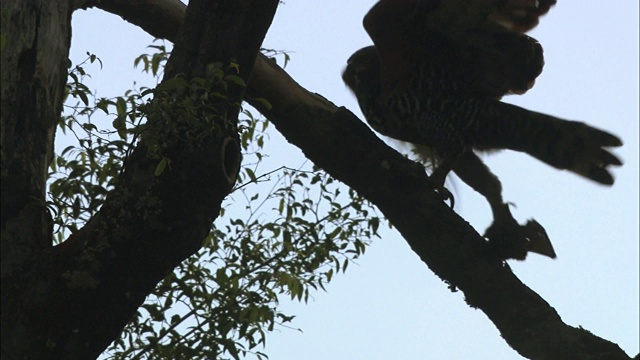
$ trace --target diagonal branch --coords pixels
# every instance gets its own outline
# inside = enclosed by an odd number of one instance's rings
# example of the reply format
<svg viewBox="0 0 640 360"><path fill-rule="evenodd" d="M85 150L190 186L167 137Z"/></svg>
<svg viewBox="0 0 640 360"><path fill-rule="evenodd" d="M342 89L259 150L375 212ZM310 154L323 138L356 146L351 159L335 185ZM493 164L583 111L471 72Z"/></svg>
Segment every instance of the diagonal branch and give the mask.
<svg viewBox="0 0 640 360"><path fill-rule="evenodd" d="M507 265L487 252L485 242L469 224L443 204L428 184L426 175L421 166L405 158L379 140L361 121L345 108L339 108L324 98L301 87L280 68L260 54L256 60L245 100L262 112L290 142L299 147L309 159L374 203L400 232L413 249L434 273L453 286L463 291L469 305L482 310L497 327L507 342L523 356L534 359L630 359L619 347L584 330L566 325L548 303L525 285L512 273ZM102 0L97 6L141 27L153 36L174 40L184 12L177 0L150 0L146 1ZM262 97L267 99L273 106L267 110L260 102L251 100ZM136 11L142 6L149 6L149 12Z"/></svg>

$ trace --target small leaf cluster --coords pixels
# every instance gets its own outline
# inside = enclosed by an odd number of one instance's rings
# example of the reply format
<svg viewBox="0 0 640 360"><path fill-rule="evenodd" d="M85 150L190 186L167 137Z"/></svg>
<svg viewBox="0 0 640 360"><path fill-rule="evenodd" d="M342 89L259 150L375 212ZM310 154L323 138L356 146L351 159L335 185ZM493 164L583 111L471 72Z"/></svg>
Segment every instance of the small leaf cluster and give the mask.
<svg viewBox="0 0 640 360"><path fill-rule="evenodd" d="M350 263L364 253L366 245L377 233L379 220L367 203L355 193L347 190L322 171L281 168L269 174L270 180L263 180L272 187L263 197L253 181L247 186L240 185L225 205L225 215L217 221L200 252L184 262L158 286L123 333L110 349L111 359L237 359L251 355L261 359L267 358L258 348L265 345L268 332L280 327L290 328L294 316L280 311L278 305L284 299L307 301L315 290L323 289L338 271L344 272ZM245 216L230 216L238 213Z"/></svg>
<svg viewBox="0 0 640 360"><path fill-rule="evenodd" d="M160 81L162 75L164 67L169 56L164 40L157 39L153 41L158 43L159 41L160 45L149 45L148 48L156 50L149 54L142 54L134 60L134 67L138 67L142 63L142 71L146 73L150 73L156 78L156 82Z"/></svg>
<svg viewBox="0 0 640 360"><path fill-rule="evenodd" d="M63 139L67 144L61 151L57 151L51 162L48 183L48 206L53 215L54 222L56 226L54 239L59 243L70 232L74 232L96 213L102 204L106 195L115 185L122 168L123 160L144 127L145 116L141 109L147 101L141 91L129 90L123 95L111 99L105 98L97 98L83 82L88 75L84 68L88 64L98 63L102 64L96 55L87 53L88 58L71 69L66 87L66 98L64 111L58 126ZM113 117L111 124L105 120Z"/></svg>
<svg viewBox="0 0 640 360"><path fill-rule="evenodd" d="M224 130L235 132L237 125L233 116L229 116L229 112L239 109L242 104L226 96L230 85L245 86L244 80L238 75L239 71L237 64L231 62L230 64L214 63L207 65L204 77L195 77L188 79L182 74L164 80L154 89L145 91L141 95L154 94L154 99L142 108L153 126L148 126L142 135L149 157L160 160L155 174L160 176L162 168L171 161L171 154L167 152L172 148L190 151L205 148L211 143L212 137Z"/></svg>

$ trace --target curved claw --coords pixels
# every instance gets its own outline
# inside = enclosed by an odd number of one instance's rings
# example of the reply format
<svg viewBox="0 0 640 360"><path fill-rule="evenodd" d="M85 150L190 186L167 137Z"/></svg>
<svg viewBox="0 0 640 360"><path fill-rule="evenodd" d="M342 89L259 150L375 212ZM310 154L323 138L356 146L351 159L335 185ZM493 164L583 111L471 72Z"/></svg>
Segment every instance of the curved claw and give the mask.
<svg viewBox="0 0 640 360"><path fill-rule="evenodd" d="M433 175L429 177L431 185L435 191L445 203L449 202L449 206L452 210L454 208L455 200L453 194L444 186L444 182L438 179L434 179Z"/></svg>
<svg viewBox="0 0 640 360"><path fill-rule="evenodd" d="M440 196L444 202L450 202L449 206L452 210L454 208L455 200L452 194L444 185L446 177L450 169L441 165L429 176L430 183L434 189Z"/></svg>
<svg viewBox="0 0 640 360"><path fill-rule="evenodd" d="M533 252L552 258L556 258L556 254L545 229L535 220L531 219L523 226L521 226L523 235L528 239L526 250Z"/></svg>
<svg viewBox="0 0 640 360"><path fill-rule="evenodd" d="M451 192L443 186L435 190L441 197L444 202L450 202L448 206L452 209L454 208L455 200Z"/></svg>
<svg viewBox="0 0 640 360"><path fill-rule="evenodd" d="M545 230L538 222L532 219L528 221L525 225L518 224L508 211L507 215L495 219L493 224L487 229L484 236L489 240L489 244L492 248L502 259L511 259L524 260L529 252L534 252L552 258L556 258L556 254Z"/></svg>

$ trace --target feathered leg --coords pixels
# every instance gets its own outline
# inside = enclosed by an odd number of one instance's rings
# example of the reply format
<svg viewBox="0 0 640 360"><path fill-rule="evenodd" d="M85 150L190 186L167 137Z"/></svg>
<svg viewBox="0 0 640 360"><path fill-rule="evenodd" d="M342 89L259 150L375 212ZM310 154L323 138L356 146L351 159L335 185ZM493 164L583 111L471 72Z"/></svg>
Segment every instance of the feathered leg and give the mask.
<svg viewBox="0 0 640 360"><path fill-rule="evenodd" d="M455 163L453 170L460 179L485 197L490 204L494 220L492 224L486 231L485 235L489 240L490 245L500 257L524 260L528 252L533 252L553 258L557 257L553 247L543 227L534 220L530 220L526 225L519 225L510 212L508 204L503 201L501 184L499 180L473 151L466 151Z"/></svg>

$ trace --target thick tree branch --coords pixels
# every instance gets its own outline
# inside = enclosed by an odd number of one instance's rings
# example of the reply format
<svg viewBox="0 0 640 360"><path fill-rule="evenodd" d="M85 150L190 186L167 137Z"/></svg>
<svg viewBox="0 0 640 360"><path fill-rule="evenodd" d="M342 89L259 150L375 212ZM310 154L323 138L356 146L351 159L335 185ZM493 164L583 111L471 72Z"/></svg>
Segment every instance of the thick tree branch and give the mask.
<svg viewBox="0 0 640 360"><path fill-rule="evenodd" d="M336 107L325 99L302 88L274 63L257 61L248 94L255 96L270 94L267 98L274 107L270 111L255 104L276 126L290 142L300 147L309 158L332 175L357 191L375 204L399 231L412 248L434 273L453 286L463 291L468 304L485 312L511 346L523 356L533 359L628 359L627 355L616 345L585 331L564 324L558 314L547 302L521 282L502 261L491 254L481 236L465 221L447 207L434 192L422 167L397 153L380 140L348 110Z"/></svg>
<svg viewBox="0 0 640 360"><path fill-rule="evenodd" d="M630 359L619 347L584 330L574 328L563 323L556 311L538 295L522 283L500 259L495 258L487 251L485 242L469 224L444 205L429 186L423 168L408 160L384 144L360 121L346 109L337 107L325 99L302 88L281 69L263 56L258 56L249 85L247 101L268 117L290 142L302 149L306 156L335 177L356 190L378 206L400 232L423 261L442 279L463 291L469 304L484 311L497 327L507 342L522 355L534 359ZM156 11L152 22L147 15L130 10L125 1L103 0L99 6L120 16L155 36L173 40L176 28L171 32L168 25L180 23L181 10ZM178 7L178 0L149 1L155 5L154 9ZM265 97L273 106L270 111L251 99ZM136 1L136 7L145 1Z"/></svg>

